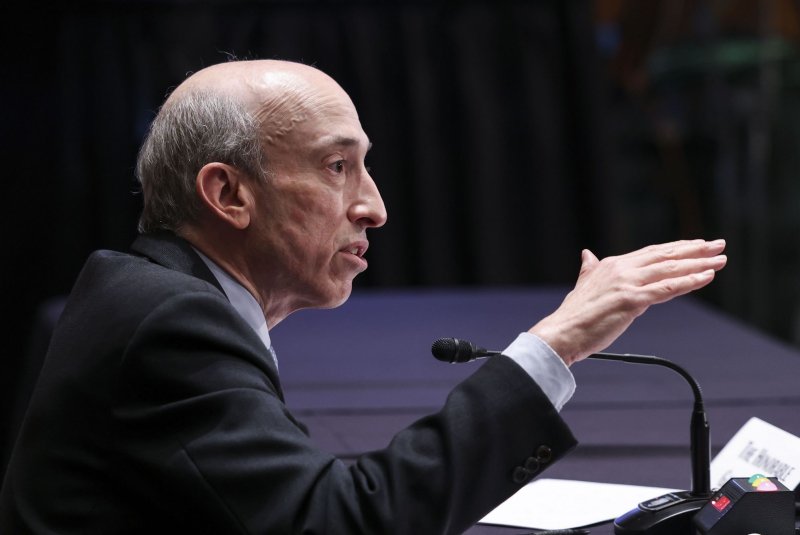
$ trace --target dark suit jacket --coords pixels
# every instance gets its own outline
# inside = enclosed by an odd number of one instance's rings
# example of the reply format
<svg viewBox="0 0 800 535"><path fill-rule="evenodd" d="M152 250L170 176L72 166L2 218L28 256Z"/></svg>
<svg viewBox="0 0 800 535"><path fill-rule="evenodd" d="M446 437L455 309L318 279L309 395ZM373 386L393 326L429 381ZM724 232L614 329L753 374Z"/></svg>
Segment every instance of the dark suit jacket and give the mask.
<svg viewBox="0 0 800 535"><path fill-rule="evenodd" d="M421 534L460 533L574 446L575 440L541 390L517 364L505 357L493 358L453 390L442 410L399 432L386 449L366 454L350 466L317 448L285 406L278 373L259 338L232 307L211 273L187 243L171 235L142 236L133 244L134 255L102 250L92 254L79 276L55 333L0 493L0 533L116 533Z"/></svg>

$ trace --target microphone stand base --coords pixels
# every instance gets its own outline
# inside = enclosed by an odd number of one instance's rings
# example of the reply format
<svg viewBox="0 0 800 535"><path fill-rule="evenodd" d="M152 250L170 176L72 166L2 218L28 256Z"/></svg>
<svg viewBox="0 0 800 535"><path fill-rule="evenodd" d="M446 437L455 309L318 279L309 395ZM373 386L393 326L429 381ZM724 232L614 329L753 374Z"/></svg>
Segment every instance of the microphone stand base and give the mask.
<svg viewBox="0 0 800 535"><path fill-rule="evenodd" d="M693 495L689 490L667 494L641 503L635 508L614 520L614 534L619 535L692 535L696 533L692 520L695 515L710 499L710 495Z"/></svg>

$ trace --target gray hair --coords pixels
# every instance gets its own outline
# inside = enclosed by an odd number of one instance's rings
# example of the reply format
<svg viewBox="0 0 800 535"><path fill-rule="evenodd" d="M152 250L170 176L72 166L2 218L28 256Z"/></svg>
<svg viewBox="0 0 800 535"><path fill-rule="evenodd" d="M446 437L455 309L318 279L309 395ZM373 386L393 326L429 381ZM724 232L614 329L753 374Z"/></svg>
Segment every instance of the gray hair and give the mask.
<svg viewBox="0 0 800 535"><path fill-rule="evenodd" d="M142 233L160 230L177 231L182 225L196 220L202 204L195 191L196 176L203 166L212 162L226 163L243 171L255 179L266 180L266 156L258 121L245 108L243 103L230 96L216 92L196 90L165 103L152 123L138 155L136 174L142 188L144 206L138 228Z"/></svg>

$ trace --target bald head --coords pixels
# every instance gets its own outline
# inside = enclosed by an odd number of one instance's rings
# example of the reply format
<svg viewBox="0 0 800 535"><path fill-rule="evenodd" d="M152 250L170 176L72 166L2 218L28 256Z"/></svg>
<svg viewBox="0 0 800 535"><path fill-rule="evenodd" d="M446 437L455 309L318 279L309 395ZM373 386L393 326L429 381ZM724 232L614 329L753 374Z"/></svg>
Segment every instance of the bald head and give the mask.
<svg viewBox="0 0 800 535"><path fill-rule="evenodd" d="M335 103L344 103L355 112L349 97L333 79L318 69L303 64L277 60L231 61L213 65L194 73L173 91L158 113L144 142L137 163L137 176L142 186L144 206L139 228L143 232L162 230L178 231L182 225L195 220L201 207L195 192L195 181L198 171L207 163L218 162L233 165L255 178L265 179L269 164L268 147L278 145L301 124L314 117Z"/></svg>
<svg viewBox="0 0 800 535"><path fill-rule="evenodd" d="M237 95L243 98L257 95L265 91L291 91L315 83L328 83L336 85L335 81L326 74L315 68L301 63L279 60L251 60L249 61L236 61L211 65L192 74L173 91L167 102L193 91L210 89Z"/></svg>
<svg viewBox="0 0 800 535"><path fill-rule="evenodd" d="M254 60L223 63L210 66L193 74L175 89L165 104L180 100L188 95L213 91L237 101L259 122L264 140L267 144L277 142L298 124L314 116L330 102L332 96L349 100L349 98L336 81L320 70L304 64L279 60Z"/></svg>

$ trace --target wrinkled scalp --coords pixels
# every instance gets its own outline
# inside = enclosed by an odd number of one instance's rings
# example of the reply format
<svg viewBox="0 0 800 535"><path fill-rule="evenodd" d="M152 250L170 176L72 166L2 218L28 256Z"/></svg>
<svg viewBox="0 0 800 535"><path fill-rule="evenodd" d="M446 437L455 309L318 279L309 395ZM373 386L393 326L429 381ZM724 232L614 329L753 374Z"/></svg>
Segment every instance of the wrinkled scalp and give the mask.
<svg viewBox="0 0 800 535"><path fill-rule="evenodd" d="M339 85L329 76L316 68L301 63L279 60L253 60L249 61L237 61L212 65L193 74L177 87L167 100L164 106L197 92L213 91L238 100L260 123L265 143L273 143L287 134L297 125L315 114L333 95L349 99Z"/></svg>

